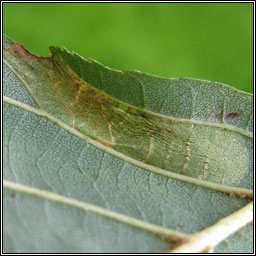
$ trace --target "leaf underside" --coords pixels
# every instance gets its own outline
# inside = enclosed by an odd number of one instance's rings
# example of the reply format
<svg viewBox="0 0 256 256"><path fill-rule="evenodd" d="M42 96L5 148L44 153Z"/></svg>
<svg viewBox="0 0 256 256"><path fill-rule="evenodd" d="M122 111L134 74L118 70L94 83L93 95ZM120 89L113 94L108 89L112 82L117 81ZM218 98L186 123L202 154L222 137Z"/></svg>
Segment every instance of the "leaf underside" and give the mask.
<svg viewBox="0 0 256 256"><path fill-rule="evenodd" d="M28 52L24 47L4 37L3 91L5 96L4 109L4 179L41 190L48 191L107 209L142 221L185 234L192 234L210 226L247 204L250 200L242 197L252 195L253 177L253 100L251 95L222 84L196 79L169 79L152 76L138 72L112 70L92 60L87 60L63 48L51 47L51 57L38 57ZM55 202L46 197L39 198L25 193L18 192L9 188L5 191L4 202L4 248L6 252L165 252L178 245L168 235L154 232L116 219ZM252 227L248 225L215 248L215 252L250 252L252 248ZM222 193L228 191L233 193Z"/></svg>

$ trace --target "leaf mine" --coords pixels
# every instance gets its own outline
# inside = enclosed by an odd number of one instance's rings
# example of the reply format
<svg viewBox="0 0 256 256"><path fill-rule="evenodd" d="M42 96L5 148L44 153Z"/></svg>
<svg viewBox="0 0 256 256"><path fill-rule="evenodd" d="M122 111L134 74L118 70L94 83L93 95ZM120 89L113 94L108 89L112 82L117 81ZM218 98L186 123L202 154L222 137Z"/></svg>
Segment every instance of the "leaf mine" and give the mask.
<svg viewBox="0 0 256 256"><path fill-rule="evenodd" d="M102 90L87 82L77 74L66 60L67 56L72 59L68 52L62 49L51 47L52 56L45 58L32 55L21 45L7 41L5 45L5 59L11 65L17 60L20 65L14 65L16 72L20 74L33 97L41 109L92 139L114 150L134 159L162 169L171 172L180 174L202 180L210 181L218 184L232 186L239 186L240 182L250 171L250 147L248 143L249 138L238 132L236 127L215 123L216 116L211 123L204 121L199 122L193 119L178 118L161 114L123 102ZM231 120L239 118L243 114L243 110L223 113L223 102L221 102L222 114L225 120ZM24 72L18 69L28 70L32 68L41 72L39 76Z"/></svg>

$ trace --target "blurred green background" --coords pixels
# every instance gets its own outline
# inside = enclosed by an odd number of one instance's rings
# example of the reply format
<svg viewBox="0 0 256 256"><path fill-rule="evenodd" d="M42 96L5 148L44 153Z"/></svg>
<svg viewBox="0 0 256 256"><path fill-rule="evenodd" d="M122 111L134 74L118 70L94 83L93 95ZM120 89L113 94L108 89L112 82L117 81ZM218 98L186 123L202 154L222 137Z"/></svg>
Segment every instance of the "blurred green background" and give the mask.
<svg viewBox="0 0 256 256"><path fill-rule="evenodd" d="M86 58L92 58L110 67L117 69L139 70L148 73L166 77L190 77L222 82L248 92L253 92L253 3L153 3L46 3L3 3L3 27L4 33L14 40L20 42L31 51L39 55L49 55L48 45L63 46L78 53Z"/></svg>

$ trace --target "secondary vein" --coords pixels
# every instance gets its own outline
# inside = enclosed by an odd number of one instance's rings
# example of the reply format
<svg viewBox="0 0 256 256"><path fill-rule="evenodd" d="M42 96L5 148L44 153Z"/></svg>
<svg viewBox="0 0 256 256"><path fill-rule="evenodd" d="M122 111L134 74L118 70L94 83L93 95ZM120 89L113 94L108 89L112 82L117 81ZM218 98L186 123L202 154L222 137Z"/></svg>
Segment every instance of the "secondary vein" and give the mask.
<svg viewBox="0 0 256 256"><path fill-rule="evenodd" d="M75 199L64 196L48 191L35 188L25 185L6 180L3 180L3 187L7 189L16 191L38 197L48 200L78 208L83 210L92 212L115 220L150 232L160 235L167 239L171 241L176 241L182 239L188 239L191 235L184 233L166 228L153 224L119 213L97 206L89 203L80 201Z"/></svg>
<svg viewBox="0 0 256 256"><path fill-rule="evenodd" d="M47 119L55 124L88 143L102 150L107 153L109 153L131 164L144 169L163 176L175 179L181 181L190 183L199 186L218 191L222 192L233 193L238 195L245 196L252 198L253 196L253 191L249 189L237 187L228 186L219 184L213 182L202 180L195 178L176 173L165 170L142 162L117 151L111 148L106 146L99 142L81 133L72 127L64 123L48 113L40 109L38 109L17 101L3 95L3 101L30 112Z"/></svg>

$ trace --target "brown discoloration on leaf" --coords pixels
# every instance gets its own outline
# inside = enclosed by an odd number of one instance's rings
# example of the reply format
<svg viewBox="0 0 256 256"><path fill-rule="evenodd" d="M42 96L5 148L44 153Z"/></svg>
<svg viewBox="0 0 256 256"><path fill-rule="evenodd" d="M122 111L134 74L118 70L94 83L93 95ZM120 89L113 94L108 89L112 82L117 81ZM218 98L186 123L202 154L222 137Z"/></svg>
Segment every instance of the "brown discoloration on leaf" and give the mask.
<svg viewBox="0 0 256 256"><path fill-rule="evenodd" d="M112 146L113 145L115 144L115 138L112 133L112 126L110 122L108 122L108 128L110 136Z"/></svg>
<svg viewBox="0 0 256 256"><path fill-rule="evenodd" d="M72 84L71 85L76 88L79 89L83 84L81 80L76 77L74 79L73 77Z"/></svg>
<svg viewBox="0 0 256 256"><path fill-rule="evenodd" d="M236 112L232 112L228 114L225 115L225 119L227 120L231 120L237 118L241 116L243 112L241 109L240 111Z"/></svg>
<svg viewBox="0 0 256 256"><path fill-rule="evenodd" d="M227 120L231 120L237 118L241 116L243 112L241 109L240 111L228 113L229 114L224 115L224 119ZM216 114L212 112L208 118L210 120L215 121L213 120L219 121L223 121L223 115L222 111L221 113L218 113Z"/></svg>
<svg viewBox="0 0 256 256"><path fill-rule="evenodd" d="M214 119L218 121L221 121L222 119L222 113L218 113L220 114L216 114Z"/></svg>
<svg viewBox="0 0 256 256"><path fill-rule="evenodd" d="M84 97L86 100L87 101L83 103L87 104L85 105L90 104L95 105L95 108L98 104L98 106L103 105L107 105L113 103L107 98L106 94L105 96L102 92L92 89L94 88L87 87L85 91L85 93ZM82 101L82 98L81 99Z"/></svg>
<svg viewBox="0 0 256 256"><path fill-rule="evenodd" d="M16 193L12 192L10 195L10 196L13 200L16 196Z"/></svg>
<svg viewBox="0 0 256 256"><path fill-rule="evenodd" d="M251 199L254 197L252 195L244 194L238 194L238 197L244 199L244 198Z"/></svg>
<svg viewBox="0 0 256 256"><path fill-rule="evenodd" d="M180 238L175 236L167 235L156 233L157 236L166 241L170 242L175 243L174 249L175 248L187 242L189 240L185 238Z"/></svg>
<svg viewBox="0 0 256 256"><path fill-rule="evenodd" d="M152 152L153 144L153 137L150 137L148 151L143 162L146 163L149 159Z"/></svg>
<svg viewBox="0 0 256 256"><path fill-rule="evenodd" d="M244 199L253 199L253 195L243 194L239 194L232 192L228 195L230 195L230 197L238 197Z"/></svg>
<svg viewBox="0 0 256 256"><path fill-rule="evenodd" d="M109 147L110 148L114 147L113 146L111 143L104 141L98 141L105 146Z"/></svg>
<svg viewBox="0 0 256 256"><path fill-rule="evenodd" d="M181 239L174 238L170 236L165 236L161 235L160 237L165 240L169 242L173 242L175 243L173 247L172 246L171 250L169 250L165 253L170 253L177 248L188 242L188 239L182 238L184 239L179 238Z"/></svg>
<svg viewBox="0 0 256 256"><path fill-rule="evenodd" d="M127 113L131 113L131 108L129 106L127 110L124 111Z"/></svg>
<svg viewBox="0 0 256 256"><path fill-rule="evenodd" d="M221 121L222 117L222 113L215 114L214 112L211 112L207 119L211 121Z"/></svg>
<svg viewBox="0 0 256 256"><path fill-rule="evenodd" d="M224 137L221 132L226 133L225 127L220 133L216 127L209 127L203 130L199 125L195 126L195 136L193 132L193 126L188 122L174 120L153 114L145 109L134 107L127 102L123 102L94 87L79 76L64 59L58 49L51 49L52 57L39 57L30 53L21 45L17 43L12 43L5 47L11 62L15 58L22 63L21 67L26 69L28 74L24 79L29 81L28 86L32 94L40 104L44 110L82 133L106 146L135 159L166 170L201 179L210 180L217 183L223 182L220 178L225 176L225 185L234 185L241 180L242 175L247 174L247 151L243 150L244 156L233 159L234 148L243 143L235 139L235 134L229 133ZM213 109L205 115L203 119L221 122L239 117L243 111L230 110L224 114L224 107L218 110ZM209 160L203 161L207 144L212 145L213 149L209 154ZM225 175L205 175L206 171L210 173L214 172L214 168ZM226 161L222 160L215 163L212 158L223 159L224 153ZM38 72L39 77L31 76L32 72L31 68L34 68L33 72ZM203 170L203 174L198 177L199 173L195 170ZM192 172L188 168L190 164L194 164ZM241 172L236 175L236 169L245 170ZM223 153L223 145L228 150ZM191 148L189 140L193 141ZM230 170L227 175L227 165ZM160 159L165 160L163 164Z"/></svg>
<svg viewBox="0 0 256 256"><path fill-rule="evenodd" d="M213 252L213 248L211 247L207 247L207 248L201 251L200 253L212 253Z"/></svg>
<svg viewBox="0 0 256 256"><path fill-rule="evenodd" d="M147 114L148 113L146 113L142 111L138 111L138 115L143 118L146 119L148 119L149 118Z"/></svg>
<svg viewBox="0 0 256 256"><path fill-rule="evenodd" d="M49 60L51 58L49 57L38 56L31 53L26 49L25 49L23 45L15 42L13 42L10 46L10 53L14 56L18 58L36 59L43 60L41 59L45 59Z"/></svg>

